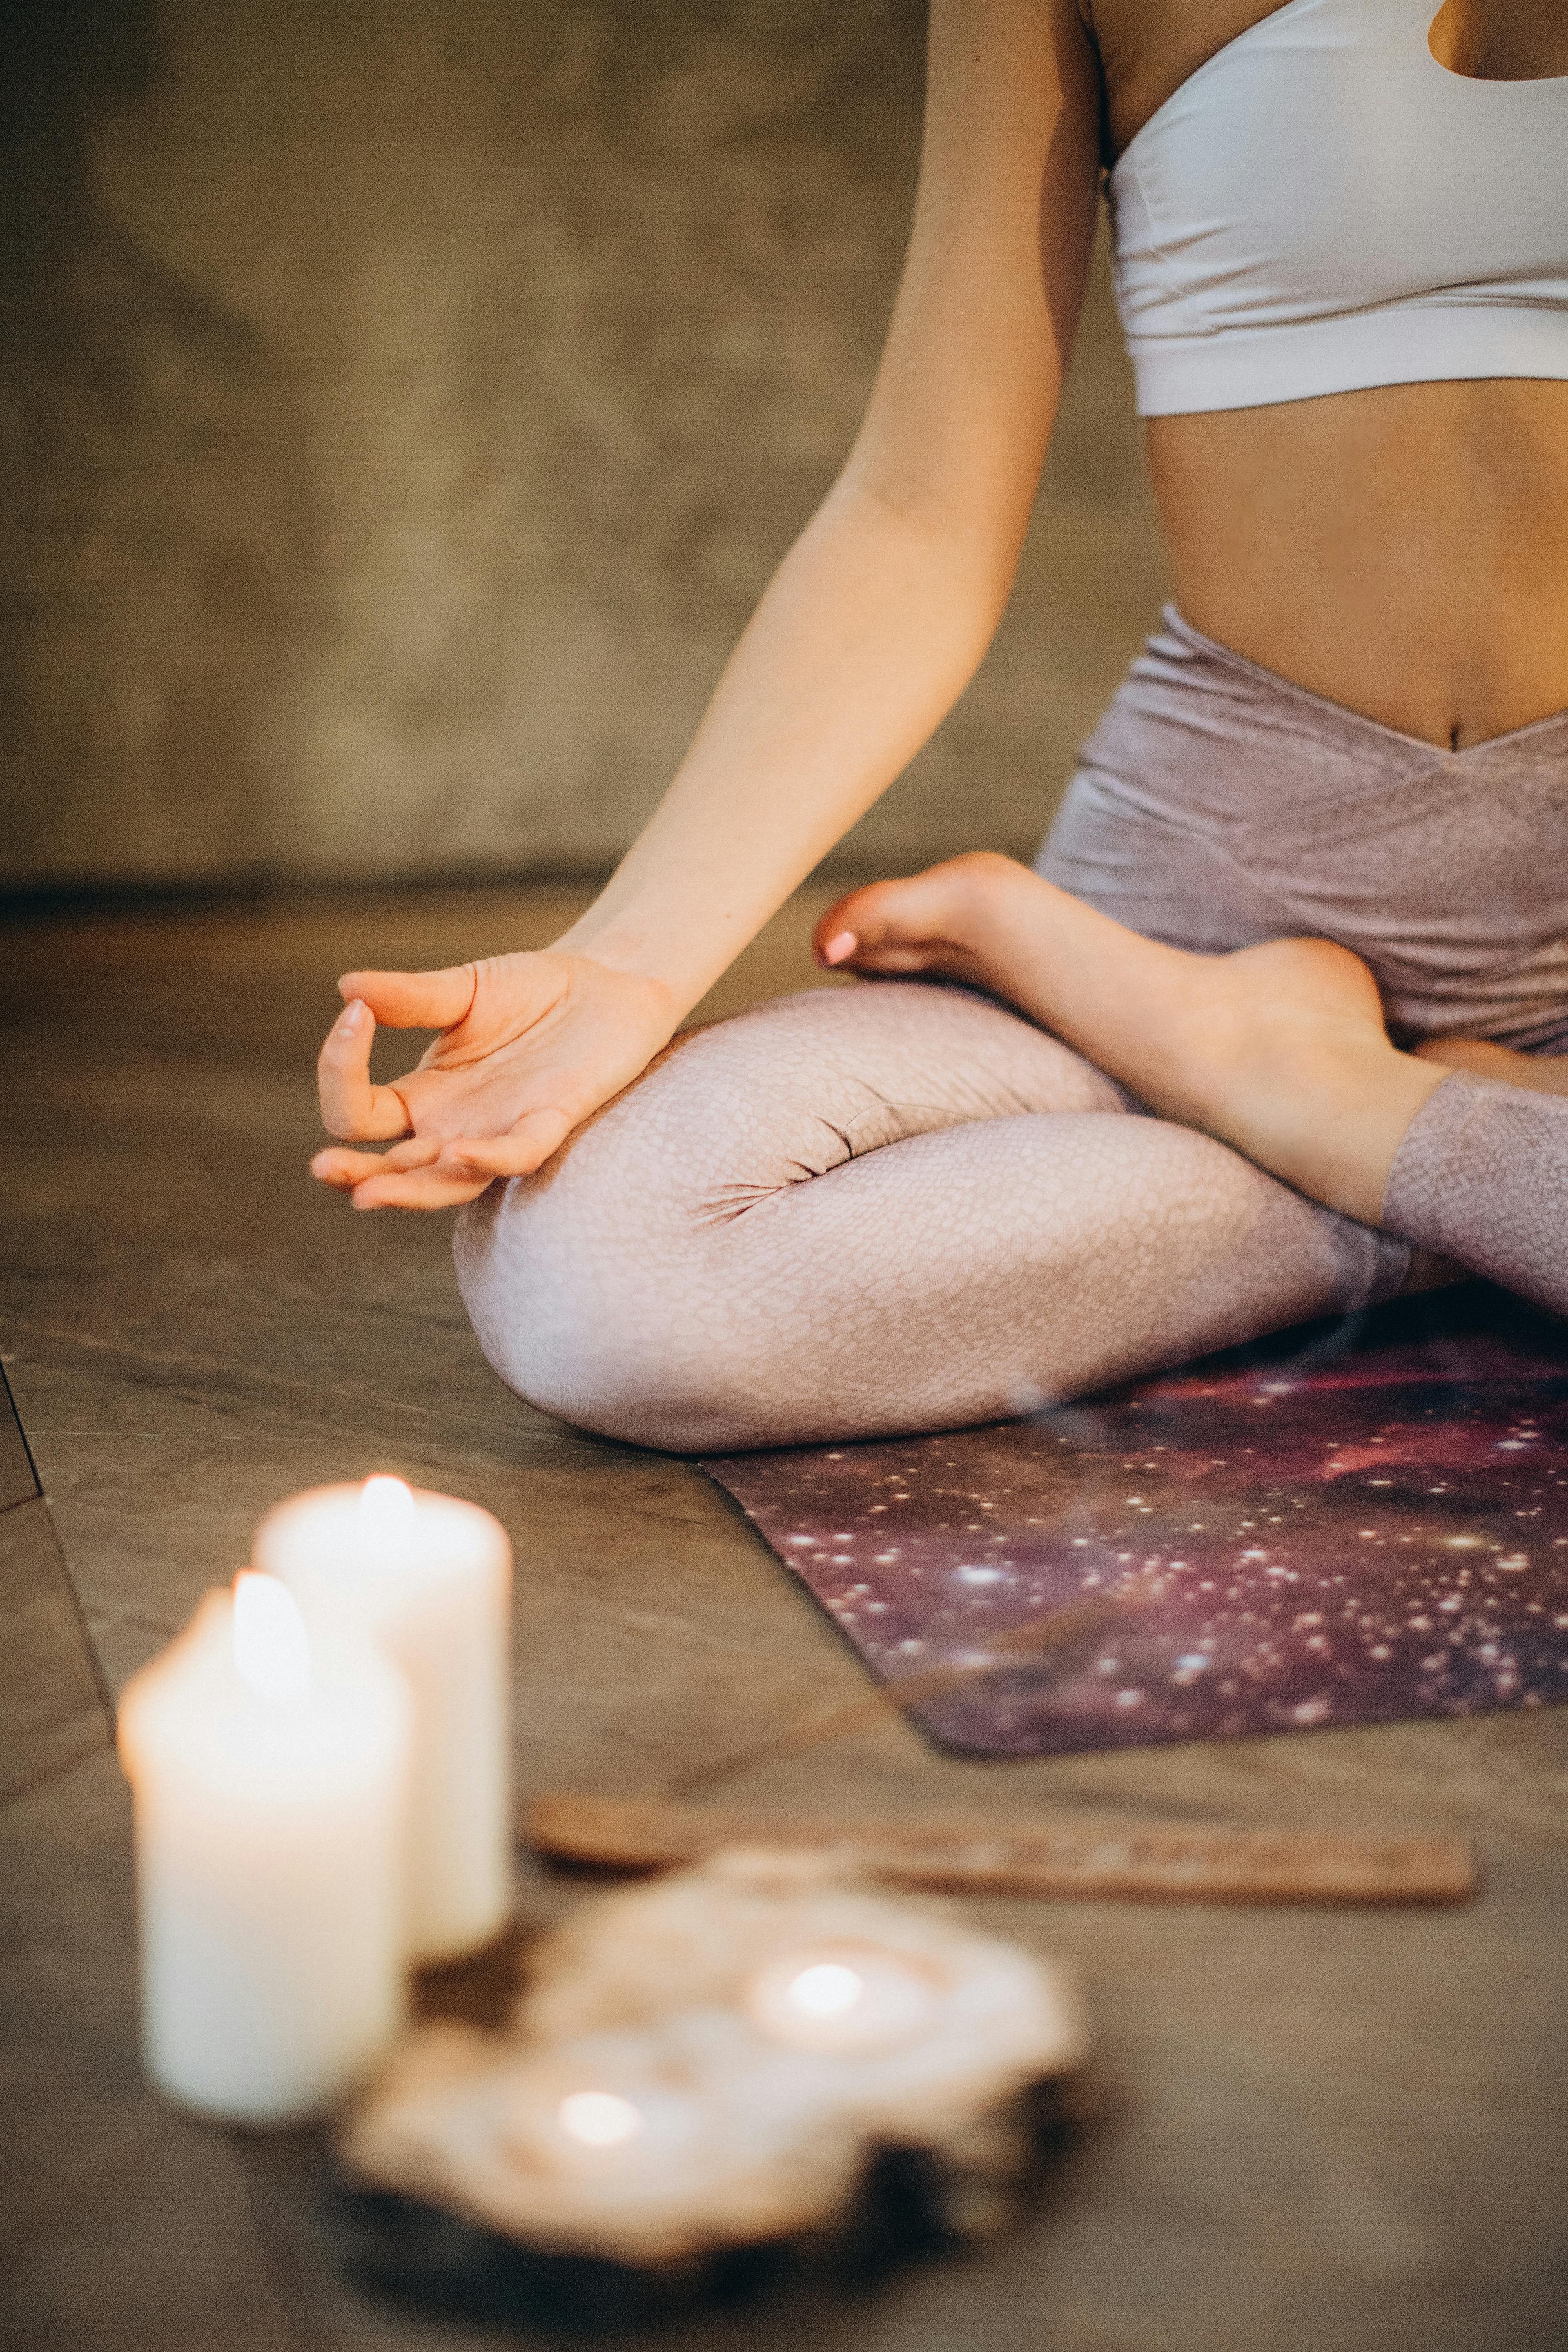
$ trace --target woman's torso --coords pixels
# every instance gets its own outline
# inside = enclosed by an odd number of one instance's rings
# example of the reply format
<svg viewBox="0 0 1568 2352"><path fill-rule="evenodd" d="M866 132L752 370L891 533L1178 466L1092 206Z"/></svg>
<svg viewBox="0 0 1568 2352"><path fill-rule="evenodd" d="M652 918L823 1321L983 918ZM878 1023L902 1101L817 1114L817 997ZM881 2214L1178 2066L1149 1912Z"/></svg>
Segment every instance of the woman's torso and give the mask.
<svg viewBox="0 0 1568 2352"><path fill-rule="evenodd" d="M1368 961L1399 1043L1444 1034L1486 1038L1523 1052L1568 1053L1568 710L1461 749L1431 744L1321 697L1214 642L1170 609L1080 751L1081 763L1037 861L1047 877L1136 930L1196 952L1223 952L1271 938L1314 935L1340 940Z"/></svg>
<svg viewBox="0 0 1568 2352"><path fill-rule="evenodd" d="M1503 377L1387 384L1264 405L1152 415L1147 420L1151 469L1181 609L1196 628L1268 670L1406 736L1462 749L1568 709L1568 382ZM1194 72L1279 9L1250 0L1192 0L1154 12L1138 0L1085 0L1104 71L1108 146L1118 156ZM1433 0L1432 57L1456 77L1506 84L1568 76L1568 0Z"/></svg>

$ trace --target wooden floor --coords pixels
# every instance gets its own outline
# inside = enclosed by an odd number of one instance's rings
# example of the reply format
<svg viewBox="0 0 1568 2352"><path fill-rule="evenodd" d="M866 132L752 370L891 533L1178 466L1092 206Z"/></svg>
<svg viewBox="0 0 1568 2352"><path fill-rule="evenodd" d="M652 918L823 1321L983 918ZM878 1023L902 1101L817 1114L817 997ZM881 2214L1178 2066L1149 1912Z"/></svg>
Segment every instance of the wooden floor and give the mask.
<svg viewBox="0 0 1568 2352"><path fill-rule="evenodd" d="M445 1220L355 1216L303 1174L316 1139L311 1063L342 966L433 963L552 935L571 895L538 890L25 919L0 935L4 1087L2 1356L28 1445L0 1411L0 2059L5 2085L0 2343L27 2352L388 2352L577 2341L552 2326L450 2315L354 2283L323 2198L318 2138L216 2133L177 2120L145 2092L137 2068L128 1807L110 1744L111 1695L239 1562L261 1509L293 1487L384 1467L477 1499L505 1520L518 1554L517 1759L521 1786L637 1792L863 1686L838 1636L691 1465L577 1435L510 1399L480 1360L454 1291ZM704 2352L816 2342L857 2352L1545 2352L1568 2341L1568 1711L992 1765L932 1753L898 1720L735 1781L724 1801L911 1813L934 1806L1131 1808L1163 1820L1458 1829L1479 1842L1489 1875L1474 1908L1427 1916L976 1902L974 1916L1082 1965L1102 2036L1083 2130L1022 2230L986 2253L918 2264L868 2291L820 2284L615 2339ZM809 982L807 900L790 908L727 986L725 1003ZM520 1862L524 1920L556 1917L581 1890Z"/></svg>

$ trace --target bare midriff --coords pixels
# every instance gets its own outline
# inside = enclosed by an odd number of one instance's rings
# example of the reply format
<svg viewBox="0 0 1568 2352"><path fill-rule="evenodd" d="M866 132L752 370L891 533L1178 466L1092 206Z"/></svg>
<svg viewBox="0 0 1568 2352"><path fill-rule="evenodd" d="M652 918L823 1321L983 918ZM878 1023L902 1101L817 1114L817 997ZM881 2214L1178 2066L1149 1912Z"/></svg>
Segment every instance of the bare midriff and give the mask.
<svg viewBox="0 0 1568 2352"><path fill-rule="evenodd" d="M1268 407L1157 416L1148 420L1148 451L1180 608L1194 626L1270 670L1405 734L1458 748L1510 731L1568 708L1568 382L1501 379L1382 386ZM1079 0L1101 60L1110 149L1117 153L1201 64L1278 8L1279 0L1190 0L1152 11L1141 0ZM1436 61L1462 77L1505 81L1568 75L1568 0L1433 0L1427 43Z"/></svg>
<svg viewBox="0 0 1568 2352"><path fill-rule="evenodd" d="M1195 628L1263 667L1403 734L1462 749L1568 709L1568 382L1503 379L1384 386L1267 407L1149 418L1148 452L1180 610Z"/></svg>

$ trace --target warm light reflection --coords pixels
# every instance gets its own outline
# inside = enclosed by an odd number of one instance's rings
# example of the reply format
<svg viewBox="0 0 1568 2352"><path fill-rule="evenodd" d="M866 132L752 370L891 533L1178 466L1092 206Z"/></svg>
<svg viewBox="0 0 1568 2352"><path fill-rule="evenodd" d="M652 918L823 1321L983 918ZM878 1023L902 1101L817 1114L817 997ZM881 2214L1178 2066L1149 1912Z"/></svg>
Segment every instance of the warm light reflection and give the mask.
<svg viewBox="0 0 1568 2352"><path fill-rule="evenodd" d="M622 2145L644 2128L644 2116L632 2103L616 2095L603 2092L584 2091L568 2095L559 2103L558 2116L563 2129L573 2138L588 2147L609 2147Z"/></svg>
<svg viewBox="0 0 1568 2352"><path fill-rule="evenodd" d="M820 1962L803 1969L788 1987L788 2000L805 2015L816 2019L842 2018L864 1997L865 1984L858 1971L838 1962Z"/></svg>
<svg viewBox="0 0 1568 2352"><path fill-rule="evenodd" d="M307 1696L310 1685L310 1653L306 1627L293 1595L279 1579L258 1571L244 1570L236 1577L233 1600L233 1650L237 1672L249 1689L267 1701L280 1706L296 1705Z"/></svg>

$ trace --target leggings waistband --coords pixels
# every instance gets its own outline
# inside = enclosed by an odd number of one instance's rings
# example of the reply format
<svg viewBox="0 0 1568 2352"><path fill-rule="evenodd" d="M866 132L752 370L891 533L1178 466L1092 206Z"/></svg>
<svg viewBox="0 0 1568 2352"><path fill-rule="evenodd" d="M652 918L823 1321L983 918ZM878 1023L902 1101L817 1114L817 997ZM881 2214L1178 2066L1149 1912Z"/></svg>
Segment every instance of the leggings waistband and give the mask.
<svg viewBox="0 0 1568 2352"><path fill-rule="evenodd" d="M1041 871L1139 929L1178 944L1215 951L1294 933L1334 938L1366 958L1382 985L1396 1034L1476 1034L1540 1051L1568 1044L1568 711L1458 751L1429 744L1343 709L1214 643L1167 606L1162 629L1152 636L1080 753L1081 765L1039 859Z"/></svg>

